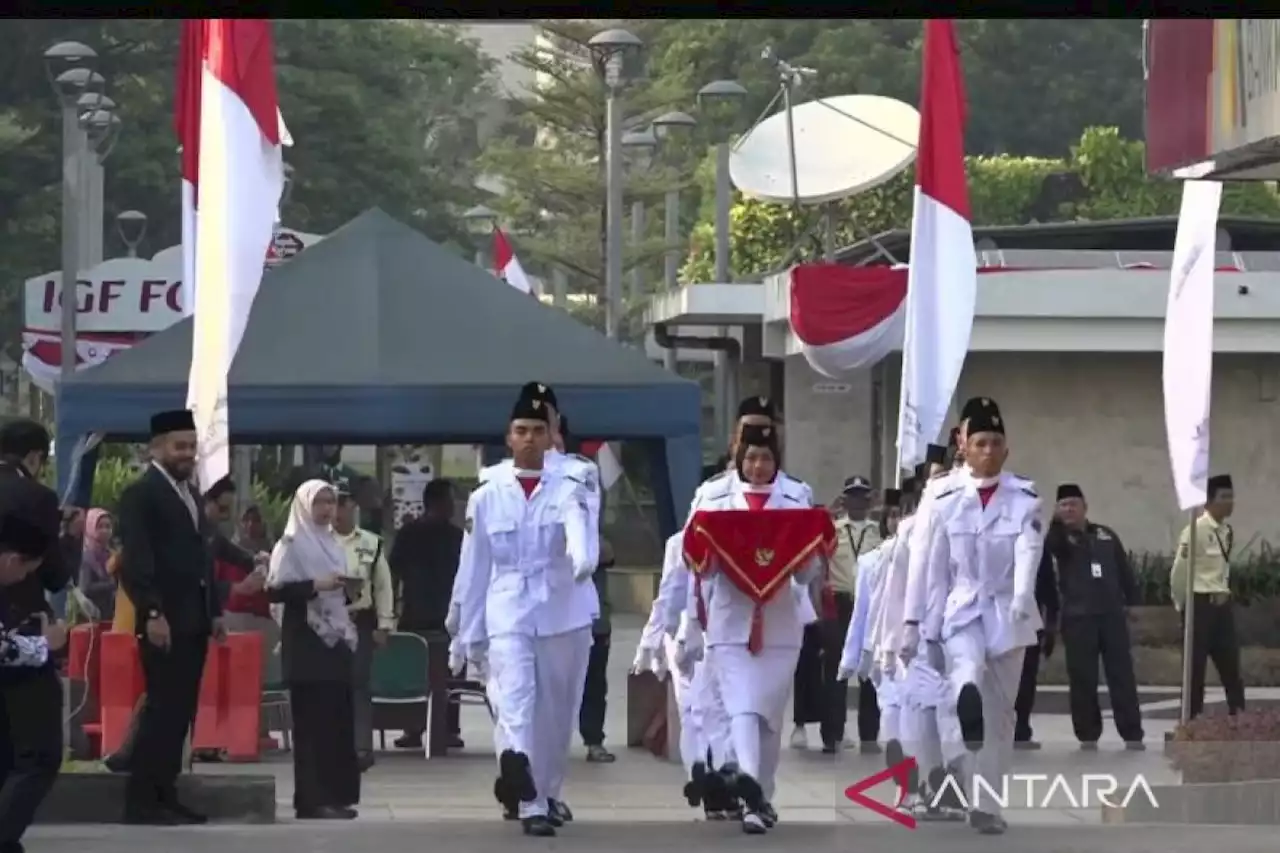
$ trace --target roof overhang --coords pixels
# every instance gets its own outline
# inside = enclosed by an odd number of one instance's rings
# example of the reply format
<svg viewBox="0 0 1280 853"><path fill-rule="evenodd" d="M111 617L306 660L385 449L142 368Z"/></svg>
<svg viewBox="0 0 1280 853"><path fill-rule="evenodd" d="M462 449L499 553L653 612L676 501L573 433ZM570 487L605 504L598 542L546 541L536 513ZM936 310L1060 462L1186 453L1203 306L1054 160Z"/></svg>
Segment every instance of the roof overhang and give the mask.
<svg viewBox="0 0 1280 853"><path fill-rule="evenodd" d="M756 283L711 283L683 285L674 291L654 296L650 301L645 316L646 325L665 324L679 326L693 325L724 326L754 325L761 322L765 306L764 286Z"/></svg>

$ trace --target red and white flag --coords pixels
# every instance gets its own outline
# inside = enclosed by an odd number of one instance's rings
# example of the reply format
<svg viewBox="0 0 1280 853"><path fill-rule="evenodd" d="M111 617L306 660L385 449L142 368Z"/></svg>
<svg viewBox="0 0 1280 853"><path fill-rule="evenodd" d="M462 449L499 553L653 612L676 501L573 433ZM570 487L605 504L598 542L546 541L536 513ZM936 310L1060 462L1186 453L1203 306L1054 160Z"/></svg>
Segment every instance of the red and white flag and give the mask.
<svg viewBox="0 0 1280 853"><path fill-rule="evenodd" d="M206 487L230 471L226 380L247 324L251 308L261 281L284 187L283 138L277 95L271 21L259 19L200 19L183 21L176 107L176 121L183 158L184 234L184 283L195 317L187 406L194 410L199 442L198 479Z"/></svg>
<svg viewBox="0 0 1280 853"><path fill-rule="evenodd" d="M493 234L493 256L496 275L521 292L535 296L532 285L519 262L509 241L503 231L499 228L495 227Z"/></svg>
<svg viewBox="0 0 1280 853"><path fill-rule="evenodd" d="M927 446L937 438L944 426L970 341L976 304L977 265L972 233L964 157L965 91L954 21L933 19L924 22L921 116L908 279L898 435L898 473L925 461Z"/></svg>

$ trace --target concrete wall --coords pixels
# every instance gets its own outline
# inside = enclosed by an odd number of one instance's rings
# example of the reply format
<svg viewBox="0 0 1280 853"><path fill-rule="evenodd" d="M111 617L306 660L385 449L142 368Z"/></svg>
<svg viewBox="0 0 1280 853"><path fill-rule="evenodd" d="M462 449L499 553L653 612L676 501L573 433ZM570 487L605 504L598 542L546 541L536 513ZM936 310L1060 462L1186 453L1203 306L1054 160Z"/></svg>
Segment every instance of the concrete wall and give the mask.
<svg viewBox="0 0 1280 853"><path fill-rule="evenodd" d="M1050 500L1058 482L1077 481L1088 495L1092 517L1115 527L1129 549L1170 553L1184 519L1174 501L1164 430L1160 354L1044 354L970 353L956 398L989 395L999 403L1010 425L1010 469L1033 479ZM1217 355L1214 361L1212 471L1232 473L1237 490L1236 553L1257 552L1263 542L1280 542L1280 515L1272 510L1280 501L1280 452L1276 440L1280 401L1280 355ZM812 371L800 355L787 358L785 405L786 469L809 482L822 501L834 496L845 476L871 471L870 371L843 381L850 391L829 394L831 382ZM889 454L895 433L899 375L895 366L889 372Z"/></svg>

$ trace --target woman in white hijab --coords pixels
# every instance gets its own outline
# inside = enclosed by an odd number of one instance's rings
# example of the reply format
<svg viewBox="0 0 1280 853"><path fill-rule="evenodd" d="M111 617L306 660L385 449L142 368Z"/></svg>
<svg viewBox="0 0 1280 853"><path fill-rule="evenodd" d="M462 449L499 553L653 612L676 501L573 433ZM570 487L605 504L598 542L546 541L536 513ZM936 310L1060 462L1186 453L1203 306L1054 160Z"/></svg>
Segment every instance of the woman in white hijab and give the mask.
<svg viewBox="0 0 1280 853"><path fill-rule="evenodd" d="M345 553L330 527L336 506L336 494L330 483L311 479L300 486L294 496L284 533L272 552L267 587L269 598L280 605L282 673L289 690L293 724L293 752L295 783L294 805L298 819L355 819L360 792L360 776L355 749L352 688L353 656L358 633L348 615Z"/></svg>

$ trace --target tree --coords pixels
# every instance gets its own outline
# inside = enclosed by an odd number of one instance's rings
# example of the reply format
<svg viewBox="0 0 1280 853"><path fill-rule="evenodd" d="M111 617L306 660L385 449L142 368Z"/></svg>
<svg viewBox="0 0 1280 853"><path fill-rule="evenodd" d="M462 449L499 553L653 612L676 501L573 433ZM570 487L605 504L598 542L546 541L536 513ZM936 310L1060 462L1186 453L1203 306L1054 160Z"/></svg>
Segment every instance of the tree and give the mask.
<svg viewBox="0 0 1280 853"><path fill-rule="evenodd" d="M1143 143L1123 138L1116 127L1088 128L1065 159L1000 156L968 158L968 167L972 220L975 226L1027 224L1034 218L1044 221L1105 220L1178 214L1181 192L1179 181L1149 177L1145 172ZM797 214L789 207L740 198L731 210L732 271L737 278L750 279L785 268L791 261L821 258L822 247L816 236L793 250L793 235L816 232L820 211L803 207ZM844 246L884 231L910 227L914 174L910 169L880 187L836 204L837 246ZM1268 183L1234 183L1226 185L1222 206L1223 215L1280 217L1280 198ZM680 275L685 282L712 281L714 234L712 221L705 219L694 228L690 252ZM1062 203L1042 216L1032 216L1046 179L1052 175L1075 176L1083 190L1079 200Z"/></svg>
<svg viewBox="0 0 1280 853"><path fill-rule="evenodd" d="M604 304L606 94L604 84L591 65L587 41L602 27L593 20L540 21L541 43L514 55L513 60L533 73L538 82L534 90L514 99L505 137L490 143L481 159L482 170L499 178L504 192L493 202L503 215L504 227L518 235L520 253L543 271L557 266L569 275L571 292L597 296L599 306ZM627 130L639 130L684 96L671 82L651 77L628 84L623 96ZM648 169L630 169L626 184L627 201L652 202L677 180L677 171L664 159ZM644 242L625 246L624 269L650 262L664 250L660 237L651 229ZM647 41L668 22L662 21L628 21L621 24ZM603 324L598 308L580 303L571 307L582 320L597 325Z"/></svg>
<svg viewBox="0 0 1280 853"><path fill-rule="evenodd" d="M298 178L283 218L294 228L325 234L375 204L444 243L463 241L456 214L474 200L475 116L489 93L489 61L451 27L420 21L349 21L327 20L278 20L275 30L281 108L296 144L286 155ZM42 53L56 41L74 40L93 47L124 121L119 143L106 164L105 208L108 227L119 210L136 209L149 215L148 247L153 251L180 241L178 161L172 115L179 29L178 21L129 20L26 20L13 22L0 32L0 129L0 271L4 283L0 305L0 334L9 341L20 322L15 307L22 279L59 266L60 178L60 115L45 74ZM119 250L109 228L107 256Z"/></svg>

